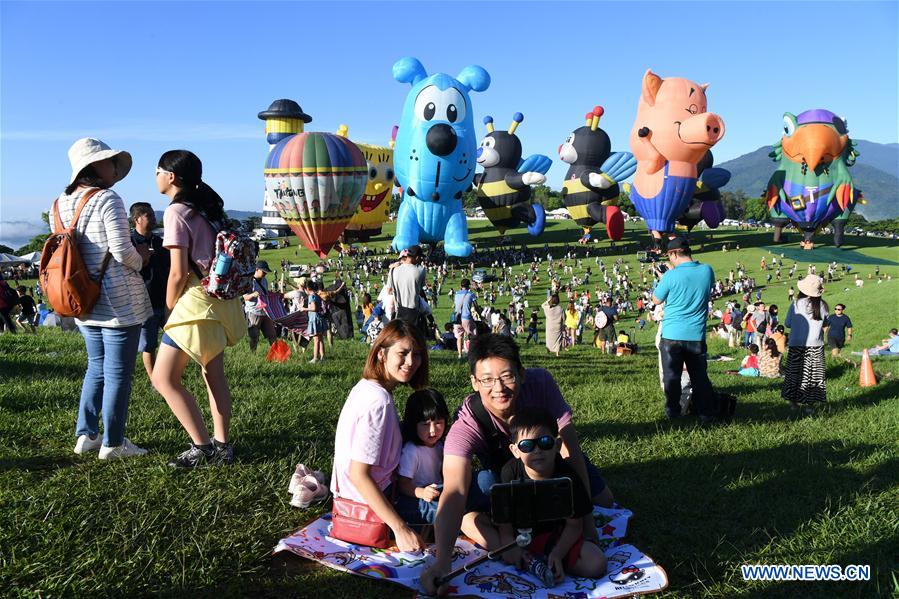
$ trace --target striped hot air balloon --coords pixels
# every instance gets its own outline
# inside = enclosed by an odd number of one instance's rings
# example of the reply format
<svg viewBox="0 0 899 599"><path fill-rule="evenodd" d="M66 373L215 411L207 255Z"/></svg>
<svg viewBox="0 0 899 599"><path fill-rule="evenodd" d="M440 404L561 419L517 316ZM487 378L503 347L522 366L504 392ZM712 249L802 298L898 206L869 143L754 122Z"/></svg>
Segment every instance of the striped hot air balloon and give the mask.
<svg viewBox="0 0 899 599"><path fill-rule="evenodd" d="M304 132L284 138L271 148L264 170L265 186L279 213L304 246L324 258L343 232L353 215L362 197L368 176L368 167L362 151L347 138L325 132Z"/></svg>

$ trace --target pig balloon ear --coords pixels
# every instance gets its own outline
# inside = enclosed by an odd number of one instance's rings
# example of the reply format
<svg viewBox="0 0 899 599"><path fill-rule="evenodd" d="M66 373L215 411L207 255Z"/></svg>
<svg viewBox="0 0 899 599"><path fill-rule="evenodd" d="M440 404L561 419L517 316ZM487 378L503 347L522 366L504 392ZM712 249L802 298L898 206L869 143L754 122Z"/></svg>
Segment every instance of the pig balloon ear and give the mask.
<svg viewBox="0 0 899 599"><path fill-rule="evenodd" d="M707 90L710 84L708 83L704 83L699 86L703 91L705 93Z"/></svg>
<svg viewBox="0 0 899 599"><path fill-rule="evenodd" d="M652 73L651 69L647 69L643 79L642 96L643 100L650 106L654 105L656 96L662 84L662 79L656 74Z"/></svg>

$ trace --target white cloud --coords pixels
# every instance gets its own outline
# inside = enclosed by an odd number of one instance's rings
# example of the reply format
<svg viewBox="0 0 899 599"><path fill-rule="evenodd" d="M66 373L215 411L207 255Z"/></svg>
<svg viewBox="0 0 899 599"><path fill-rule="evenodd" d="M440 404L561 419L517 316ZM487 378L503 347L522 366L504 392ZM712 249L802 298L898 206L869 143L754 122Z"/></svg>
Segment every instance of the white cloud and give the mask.
<svg viewBox="0 0 899 599"><path fill-rule="evenodd" d="M48 226L42 222L13 220L7 221L0 221L0 244L8 246L15 250L29 242L34 236L48 232Z"/></svg>
<svg viewBox="0 0 899 599"><path fill-rule="evenodd" d="M5 130L0 133L0 139L11 141L70 141L83 137L93 137L101 139L116 139L144 141L169 141L176 139L195 141L210 141L244 139L259 140L265 136L262 121L254 124L191 123L161 122L149 122L99 128L67 129L51 129Z"/></svg>

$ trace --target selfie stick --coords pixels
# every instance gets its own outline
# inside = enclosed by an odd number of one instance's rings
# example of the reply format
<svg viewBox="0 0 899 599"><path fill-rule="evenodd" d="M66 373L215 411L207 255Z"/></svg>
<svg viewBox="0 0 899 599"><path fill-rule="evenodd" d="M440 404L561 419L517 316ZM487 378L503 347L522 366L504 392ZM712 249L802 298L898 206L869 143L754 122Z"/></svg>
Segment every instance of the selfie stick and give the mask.
<svg viewBox="0 0 899 599"><path fill-rule="evenodd" d="M522 548L526 547L531 543L532 539L531 535L532 529L527 528L525 529L518 529L518 534L515 540L510 543L484 555L471 562L460 567L435 581L435 586L438 588L464 572L468 572L489 559L496 559L507 551L517 546Z"/></svg>

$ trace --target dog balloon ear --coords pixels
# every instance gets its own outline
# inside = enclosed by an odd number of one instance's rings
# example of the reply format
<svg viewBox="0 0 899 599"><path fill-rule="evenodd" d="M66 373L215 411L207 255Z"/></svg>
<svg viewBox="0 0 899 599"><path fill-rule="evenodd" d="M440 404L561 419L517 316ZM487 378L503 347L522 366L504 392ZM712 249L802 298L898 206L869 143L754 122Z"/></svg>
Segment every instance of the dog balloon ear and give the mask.
<svg viewBox="0 0 899 599"><path fill-rule="evenodd" d="M427 77L427 71L419 60L413 57L406 57L399 60L394 64L392 69L395 80L402 83L408 83L413 86L423 79Z"/></svg>
<svg viewBox="0 0 899 599"><path fill-rule="evenodd" d="M490 77L485 69L477 65L471 65L464 68L457 77L457 80L470 90L478 92L486 91L490 84Z"/></svg>

